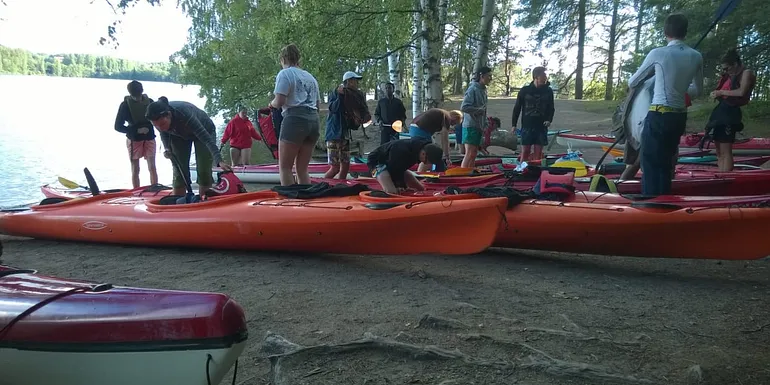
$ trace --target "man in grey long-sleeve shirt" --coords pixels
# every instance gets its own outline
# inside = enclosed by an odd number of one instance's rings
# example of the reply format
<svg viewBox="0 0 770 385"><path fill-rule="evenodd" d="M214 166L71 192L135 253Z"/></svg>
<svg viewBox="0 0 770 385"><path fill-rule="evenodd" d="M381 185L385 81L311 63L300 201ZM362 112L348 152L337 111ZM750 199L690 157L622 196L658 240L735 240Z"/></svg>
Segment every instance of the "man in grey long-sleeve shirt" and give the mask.
<svg viewBox="0 0 770 385"><path fill-rule="evenodd" d="M642 193L646 195L664 195L670 193L672 174L674 166L672 160L677 154L681 135L685 133L687 114L685 99L685 93L689 93L693 98L699 96L703 90L703 60L701 54L684 43L688 28L688 21L683 14L671 14L665 19L664 32L668 41L667 46L653 49L647 56L639 69L629 80L629 87L633 89L647 80L650 76L654 76L654 88L651 107L646 117L641 137L640 161L642 170Z"/></svg>
<svg viewBox="0 0 770 385"><path fill-rule="evenodd" d="M196 182L199 186L199 195L204 195L211 187L213 183L212 166L217 165L226 171L232 170L229 164L223 162L216 140L216 129L214 123L205 112L190 103L182 101L169 102L166 97L160 97L158 101L151 103L147 109L147 117L158 130L165 149L163 154L167 158L171 158L172 154L179 163L178 167L182 169L182 175L176 166L173 170L173 195L185 195L186 181L190 179L190 171L189 166L193 143L195 145L197 178Z"/></svg>

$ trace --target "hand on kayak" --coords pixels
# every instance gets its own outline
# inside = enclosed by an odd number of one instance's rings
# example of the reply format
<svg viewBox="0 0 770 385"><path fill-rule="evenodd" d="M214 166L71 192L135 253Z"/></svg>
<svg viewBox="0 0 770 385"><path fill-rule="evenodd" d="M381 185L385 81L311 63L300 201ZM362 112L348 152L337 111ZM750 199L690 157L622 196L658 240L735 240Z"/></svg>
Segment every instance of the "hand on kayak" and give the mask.
<svg viewBox="0 0 770 385"><path fill-rule="evenodd" d="M232 169L231 165L223 161L222 161L217 165L224 171L232 171Z"/></svg>
<svg viewBox="0 0 770 385"><path fill-rule="evenodd" d="M551 122L549 121L545 121L543 124L546 128L550 126Z"/></svg>

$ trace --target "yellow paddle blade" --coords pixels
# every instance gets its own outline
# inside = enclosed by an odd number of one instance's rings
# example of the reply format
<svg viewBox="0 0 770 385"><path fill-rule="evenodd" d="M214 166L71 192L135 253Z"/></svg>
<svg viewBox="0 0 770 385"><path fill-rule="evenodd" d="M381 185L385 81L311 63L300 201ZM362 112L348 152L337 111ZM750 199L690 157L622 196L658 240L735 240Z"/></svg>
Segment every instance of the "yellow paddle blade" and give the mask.
<svg viewBox="0 0 770 385"><path fill-rule="evenodd" d="M615 149L614 148L610 151L610 155L617 157L622 157L624 154L625 153L621 150ZM607 146L601 146L602 150L606 152L610 148Z"/></svg>
<svg viewBox="0 0 770 385"><path fill-rule="evenodd" d="M474 168L462 167L454 167L456 168L451 168L446 170L445 173L446 176L467 176L472 174L475 170Z"/></svg>
<svg viewBox="0 0 770 385"><path fill-rule="evenodd" d="M72 189L76 189L81 187L80 185L70 180L66 179L62 177L58 177L58 182L63 186Z"/></svg>
<svg viewBox="0 0 770 385"><path fill-rule="evenodd" d="M402 132L403 126L403 122L399 120L396 120L398 121L393 122L391 126L392 129L397 132Z"/></svg>

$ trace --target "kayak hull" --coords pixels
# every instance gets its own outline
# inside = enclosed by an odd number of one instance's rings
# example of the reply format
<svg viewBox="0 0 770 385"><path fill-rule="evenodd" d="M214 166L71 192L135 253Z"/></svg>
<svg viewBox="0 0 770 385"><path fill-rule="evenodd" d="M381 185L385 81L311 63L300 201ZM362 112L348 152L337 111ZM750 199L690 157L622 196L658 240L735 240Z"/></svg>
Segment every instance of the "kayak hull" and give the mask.
<svg viewBox="0 0 770 385"><path fill-rule="evenodd" d="M570 133L563 133L557 135L556 139L558 144L582 149L587 148L600 148L614 143L615 138L609 135L574 134ZM742 140L737 140L733 147L733 153L740 155L770 155L770 138L749 138ZM700 133L689 134L681 138L679 147L680 151L685 151L697 149L704 134ZM703 150L707 150L712 154L716 153L713 142L704 146ZM614 148L622 150L625 148L624 144L617 144Z"/></svg>
<svg viewBox="0 0 770 385"><path fill-rule="evenodd" d="M506 221L499 229L494 245L500 247L621 256L740 260L760 259L770 255L770 244L763 240L770 228L770 210L751 206L767 206L770 196L754 197L739 197L735 199L720 197L663 197L635 202L615 194L606 194L610 199L577 195L572 203L537 200L526 200L506 211ZM474 198L474 194L435 196L395 196L387 198L372 197L367 193L362 193L362 199L374 201L454 201ZM587 198L597 201L626 200L626 205L587 203L577 202ZM691 207L695 205L707 205L712 207ZM734 207L718 207L730 203Z"/></svg>
<svg viewBox="0 0 770 385"><path fill-rule="evenodd" d="M355 254L388 254L395 255L433 253L448 254L471 254L481 252L491 244L506 204L503 198L470 201L446 207L439 202L391 207L372 206L359 201L357 197L304 199L285 199L271 191L225 196L198 203L178 205L160 205L157 200L133 196L129 193L92 197L48 205L33 206L30 210L0 215L0 229L4 234L37 238L149 246L185 247L274 251L317 252ZM473 220L476 226L470 231L445 225ZM350 242L354 239L367 239L367 242Z"/></svg>
<svg viewBox="0 0 770 385"><path fill-rule="evenodd" d="M110 384L159 384L179 383L204 385L219 384L246 347L247 329L243 308L224 294L121 287L38 275L33 271L0 266L0 329L6 328L0 342L0 360L3 364L3 383L16 384L85 385ZM25 311L37 305L41 307L26 315ZM205 372L209 354L212 358L208 364L208 378Z"/></svg>

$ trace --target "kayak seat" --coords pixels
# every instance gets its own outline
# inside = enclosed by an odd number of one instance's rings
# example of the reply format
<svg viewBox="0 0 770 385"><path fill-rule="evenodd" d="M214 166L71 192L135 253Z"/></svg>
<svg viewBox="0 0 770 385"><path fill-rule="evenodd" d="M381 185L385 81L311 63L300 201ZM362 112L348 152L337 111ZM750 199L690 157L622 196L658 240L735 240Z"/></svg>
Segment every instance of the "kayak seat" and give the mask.
<svg viewBox="0 0 770 385"><path fill-rule="evenodd" d="M0 271L0 278L16 274L33 274L37 273L37 271L29 269L14 269L12 270Z"/></svg>
<svg viewBox="0 0 770 385"><path fill-rule="evenodd" d="M68 200L67 198L59 197L52 197L50 198L46 198L41 201L39 205L47 205L60 203L64 202Z"/></svg>
<svg viewBox="0 0 770 385"><path fill-rule="evenodd" d="M631 202L630 206L634 208L645 208L660 209L677 210L683 207L680 205L670 203L650 202Z"/></svg>
<svg viewBox="0 0 770 385"><path fill-rule="evenodd" d="M635 194L622 194L621 196L632 201L643 201L656 198L657 196L653 195Z"/></svg>
<svg viewBox="0 0 770 385"><path fill-rule="evenodd" d="M364 208L365 207L372 210L384 210L400 206L406 204L405 202L384 202L380 203L368 203L364 204Z"/></svg>
<svg viewBox="0 0 770 385"><path fill-rule="evenodd" d="M163 197L159 200L158 204L163 205L176 205L179 198L183 198L186 196L178 195L170 195Z"/></svg>
<svg viewBox="0 0 770 385"><path fill-rule="evenodd" d="M370 196L380 198L396 198L397 196L392 195L380 190L372 190L369 194Z"/></svg>

